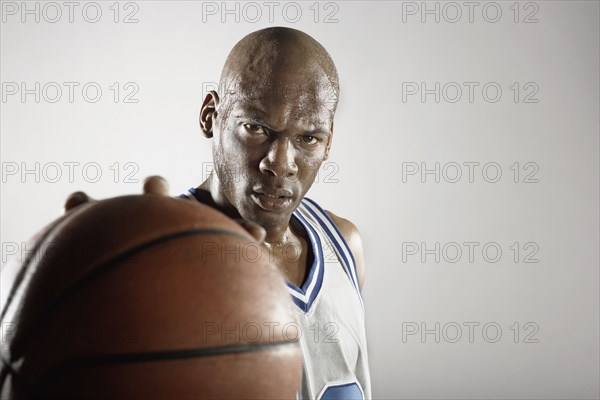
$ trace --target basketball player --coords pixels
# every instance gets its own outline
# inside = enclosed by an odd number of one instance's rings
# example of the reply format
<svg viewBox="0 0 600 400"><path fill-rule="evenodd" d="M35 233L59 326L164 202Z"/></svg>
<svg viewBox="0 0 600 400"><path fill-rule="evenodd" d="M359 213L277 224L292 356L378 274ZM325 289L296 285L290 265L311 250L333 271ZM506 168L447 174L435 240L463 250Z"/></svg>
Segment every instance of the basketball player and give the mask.
<svg viewBox="0 0 600 400"><path fill-rule="evenodd" d="M333 123L339 88L336 68L327 51L312 37L295 29L275 27L252 32L237 43L229 54L221 75L219 90L207 93L200 111L200 127L205 136L212 139L214 171L207 180L180 197L211 206L240 221L269 252L270 258L286 277L289 291L296 306L304 360L304 371L298 397L310 399L358 399L371 397L363 304L360 292L365 274L361 240L357 228L349 221L321 208L315 201L304 197L313 183L322 162L327 159L333 136ZM146 182L145 193L166 193L166 183L155 176ZM67 209L86 200L85 194L76 193L67 202Z"/></svg>

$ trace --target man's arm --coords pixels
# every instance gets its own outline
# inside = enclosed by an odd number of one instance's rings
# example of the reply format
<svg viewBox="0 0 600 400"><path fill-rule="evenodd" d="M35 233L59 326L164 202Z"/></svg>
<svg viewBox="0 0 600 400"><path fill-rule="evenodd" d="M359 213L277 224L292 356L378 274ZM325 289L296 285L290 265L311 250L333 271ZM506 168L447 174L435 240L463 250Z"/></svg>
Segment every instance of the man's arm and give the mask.
<svg viewBox="0 0 600 400"><path fill-rule="evenodd" d="M362 290L364 280L365 268L362 242L359 231L351 221L337 216L330 211L325 210L327 213L335 223L352 251L356 264L357 271L360 289Z"/></svg>
<svg viewBox="0 0 600 400"><path fill-rule="evenodd" d="M143 187L143 193L156 195L169 196L169 186L167 181L160 176L150 176L145 179ZM250 233L254 237L257 242L261 243L265 240L266 232L264 228L256 223L239 219L235 220ZM89 197L86 193L80 191L71 194L67 199L64 206L66 212L84 203L98 201Z"/></svg>

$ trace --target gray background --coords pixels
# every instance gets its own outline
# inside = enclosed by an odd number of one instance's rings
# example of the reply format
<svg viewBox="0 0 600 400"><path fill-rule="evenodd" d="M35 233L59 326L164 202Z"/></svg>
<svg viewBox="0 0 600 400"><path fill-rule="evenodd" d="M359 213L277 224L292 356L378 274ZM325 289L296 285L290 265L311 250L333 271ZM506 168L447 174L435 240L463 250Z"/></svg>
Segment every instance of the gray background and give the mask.
<svg viewBox="0 0 600 400"><path fill-rule="evenodd" d="M363 235L367 273L364 291L374 398L599 398L598 158L599 106L599 3L594 1L543 1L518 3L518 23L513 2L475 2L472 23L464 3L428 2L426 8L439 8L440 21L422 11L422 2L276 2L271 23L265 3L226 3L235 13L222 15L222 3L147 1L119 5L119 22L114 22L113 2L99 2L102 15L97 23L86 22L81 11L88 2L79 2L69 23L68 8L59 2L63 17L54 23L56 11L39 2L40 21L30 14L21 22L21 1L14 16L4 1L1 34L1 80L4 86L1 107L2 206L1 223L3 265L10 252L26 250L20 243L60 213L67 194L81 189L98 198L140 192L144 176L159 173L169 180L173 195L201 182L210 166L210 142L201 136L196 119L208 83L216 82L228 51L243 35L266 26L281 25L302 29L320 41L334 58L342 81L332 154L308 196L334 212L355 222ZM11 83L43 86L53 81L63 88L62 98L52 104L55 93L49 85L37 104L33 96L8 95ZM406 96L406 82L425 83L430 90L439 81L441 98ZM82 85L95 81L104 92L95 104L82 97ZM439 183L432 174L402 176L411 165L431 169L440 164ZM481 88L490 81L503 90L497 102L484 99ZM135 84L137 103L124 103L127 81ZM64 82L78 82L72 104ZM470 183L466 162L479 162ZM40 173L21 176L22 166L33 170L37 161ZM471 103L465 82L477 82ZM117 81L121 96L116 103L110 88ZM78 162L71 180L65 162ZM434 331L438 322L439 344L433 332L421 337L422 328ZM123 18L132 11L137 22L123 24ZM471 261L465 242L476 242ZM463 89L462 97L454 103L456 85ZM452 184L457 165L461 166L462 176ZM86 17L93 20L95 8L88 5ZM428 254L422 249L434 249L437 241L441 250ZM501 257L493 263L496 248L502 249ZM502 174L496 183L493 179L498 166ZM463 16L455 23L456 9L460 8ZM503 11L497 22L493 22L497 8ZM514 96L515 81L520 90L516 103ZM95 181L95 164L103 175ZM409 254L413 242L421 252ZM494 165L482 176L482 165ZM216 16L202 11L217 7ZM520 172L515 184L514 162ZM469 340L469 322L475 328ZM420 329L409 336L408 327Z"/></svg>

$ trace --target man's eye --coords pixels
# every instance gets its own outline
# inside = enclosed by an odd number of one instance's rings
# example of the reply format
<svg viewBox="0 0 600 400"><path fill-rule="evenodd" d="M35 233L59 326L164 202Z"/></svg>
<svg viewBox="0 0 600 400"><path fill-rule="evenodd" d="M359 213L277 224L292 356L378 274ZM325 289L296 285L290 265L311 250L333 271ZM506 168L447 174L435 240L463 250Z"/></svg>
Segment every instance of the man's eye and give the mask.
<svg viewBox="0 0 600 400"><path fill-rule="evenodd" d="M246 130L254 134L265 134L266 132L265 128L259 125L253 124L245 124L243 125Z"/></svg>
<svg viewBox="0 0 600 400"><path fill-rule="evenodd" d="M321 140L316 137L308 135L304 135L306 136L302 136L302 140L304 143L313 145L318 143Z"/></svg>

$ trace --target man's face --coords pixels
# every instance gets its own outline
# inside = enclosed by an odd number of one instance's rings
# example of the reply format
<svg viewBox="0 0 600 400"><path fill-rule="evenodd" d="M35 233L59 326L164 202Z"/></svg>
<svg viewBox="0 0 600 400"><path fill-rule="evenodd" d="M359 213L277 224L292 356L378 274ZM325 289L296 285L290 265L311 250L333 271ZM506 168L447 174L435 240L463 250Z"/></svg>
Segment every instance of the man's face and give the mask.
<svg viewBox="0 0 600 400"><path fill-rule="evenodd" d="M331 102L325 101L330 94L323 88L305 88L286 80L286 84L264 84L262 89L252 88L252 95L243 94L245 90L238 90L219 108L214 127L213 155L216 172L220 182L221 192L244 219L257 223L266 228L288 223L290 216L311 186L323 161L327 156L332 134L333 110Z"/></svg>

